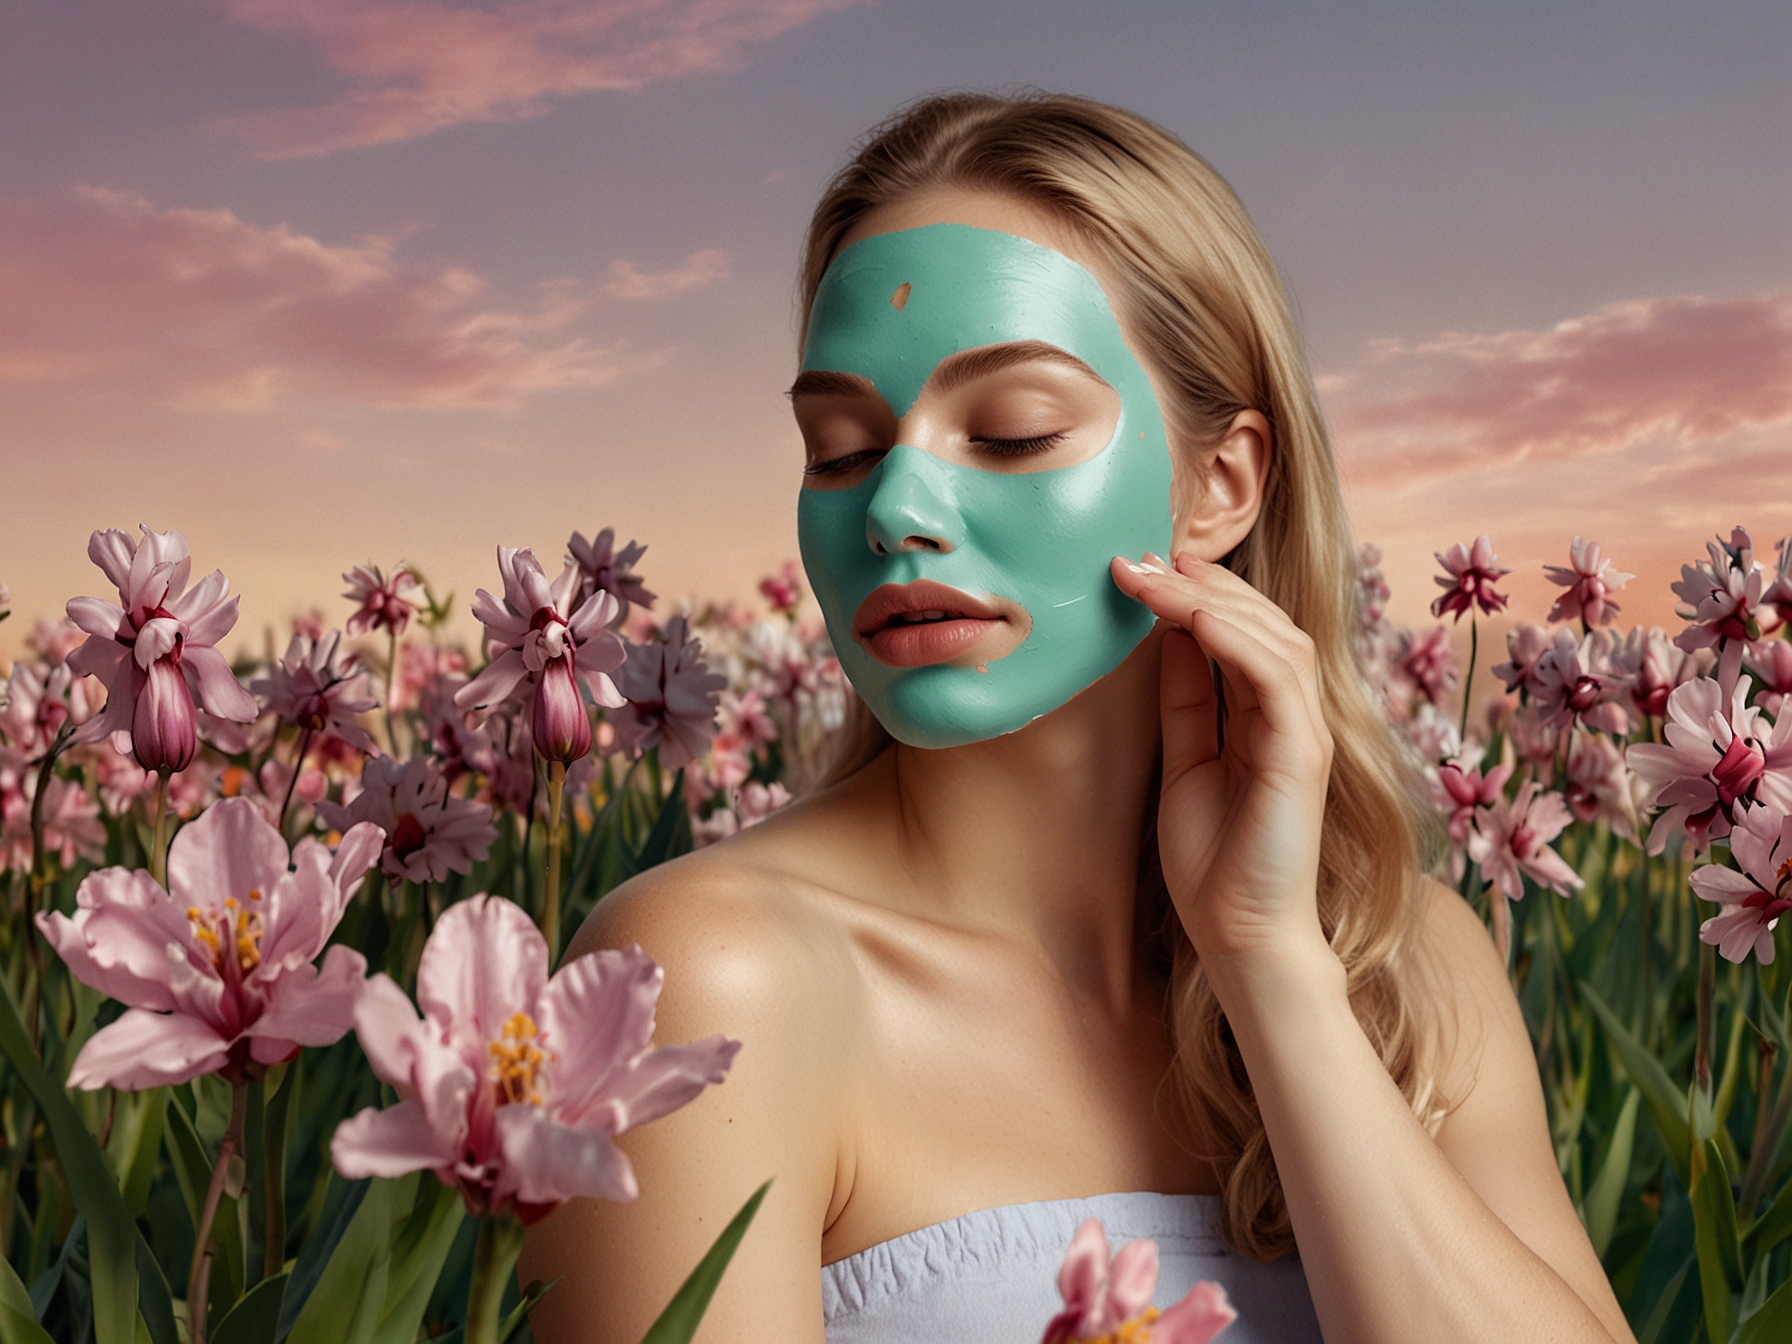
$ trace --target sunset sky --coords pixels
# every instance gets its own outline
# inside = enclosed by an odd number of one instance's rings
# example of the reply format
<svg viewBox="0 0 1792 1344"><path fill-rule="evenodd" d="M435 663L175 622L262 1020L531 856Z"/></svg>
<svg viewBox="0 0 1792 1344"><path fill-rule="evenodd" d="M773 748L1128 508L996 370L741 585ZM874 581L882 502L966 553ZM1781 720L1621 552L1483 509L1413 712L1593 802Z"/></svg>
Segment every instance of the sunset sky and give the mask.
<svg viewBox="0 0 1792 1344"><path fill-rule="evenodd" d="M1624 616L1670 621L1669 581L1715 530L1748 524L1765 547L1792 529L1792 9L1784 1L1463 5L785 0L0 0L0 571L16 614L0 628L1 664L34 618L104 584L84 553L95 526L175 528L242 593L242 638L315 605L342 621L341 570L408 559L461 603L496 580L494 546L529 544L555 565L569 533L610 526L649 545L642 572L660 594L740 595L794 552L800 446L782 394L794 371L793 278L800 234L819 190L864 131L904 102L935 90L1039 85L1121 103L1161 122L1236 186L1283 267L1334 429L1358 534L1383 546L1400 616L1422 615L1434 550L1487 531L1534 616L1573 533L1597 537L1634 581Z"/></svg>

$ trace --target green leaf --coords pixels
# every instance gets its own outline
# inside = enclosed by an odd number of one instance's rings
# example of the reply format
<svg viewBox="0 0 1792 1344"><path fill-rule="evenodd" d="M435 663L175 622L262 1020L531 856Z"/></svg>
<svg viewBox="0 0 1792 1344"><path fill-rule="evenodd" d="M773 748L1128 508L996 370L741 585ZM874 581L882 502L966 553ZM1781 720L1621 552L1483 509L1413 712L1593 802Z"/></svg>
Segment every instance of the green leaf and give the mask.
<svg viewBox="0 0 1792 1344"><path fill-rule="evenodd" d="M374 1179L300 1311L287 1338L289 1344L364 1344L374 1338L388 1291L394 1215L410 1202L418 1180L415 1174L397 1180Z"/></svg>
<svg viewBox="0 0 1792 1344"><path fill-rule="evenodd" d="M146 1210L149 1191L160 1155L163 1126L170 1093L168 1087L160 1087L139 1093L124 1093L117 1096L114 1124L106 1148L107 1156L118 1178L126 1204L135 1217L142 1217Z"/></svg>
<svg viewBox="0 0 1792 1344"><path fill-rule="evenodd" d="M28 1291L8 1260L0 1255L0 1344L54 1344L50 1337L39 1324L33 1310Z"/></svg>
<svg viewBox="0 0 1792 1344"><path fill-rule="evenodd" d="M87 1219L95 1344L134 1344L138 1303L137 1240L141 1236L100 1148L83 1124L63 1087L48 1075L30 1042L9 988L0 976L0 1046L37 1102L76 1204Z"/></svg>
<svg viewBox="0 0 1792 1344"><path fill-rule="evenodd" d="M1768 1298L1761 1307L1741 1322L1731 1344L1781 1344L1792 1337L1792 1279L1788 1279Z"/></svg>
<svg viewBox="0 0 1792 1344"><path fill-rule="evenodd" d="M1770 1207L1753 1222L1744 1236L1745 1243L1749 1244L1756 1259L1764 1257L1783 1240L1792 1235L1792 1183L1788 1183Z"/></svg>
<svg viewBox="0 0 1792 1344"><path fill-rule="evenodd" d="M1694 1262L1689 1260L1673 1277L1660 1295L1649 1317L1638 1334L1638 1344L1657 1344L1673 1312Z"/></svg>
<svg viewBox="0 0 1792 1344"><path fill-rule="evenodd" d="M271 1344L275 1337L288 1274L284 1271L264 1279L243 1296L219 1322L207 1332L209 1344Z"/></svg>
<svg viewBox="0 0 1792 1344"><path fill-rule="evenodd" d="M1707 1334L1712 1341L1729 1341L1734 1328L1732 1294L1739 1294L1745 1285L1733 1194L1721 1153L1715 1141L1707 1139L1694 1152L1692 1161L1693 1181L1691 1196L1695 1222L1695 1239Z"/></svg>
<svg viewBox="0 0 1792 1344"><path fill-rule="evenodd" d="M1656 1130L1680 1180L1690 1187L1689 1155L1691 1146L1684 1091L1673 1083L1662 1063L1639 1043L1585 980L1580 985L1584 1001L1599 1019L1625 1070L1641 1092Z"/></svg>
<svg viewBox="0 0 1792 1344"><path fill-rule="evenodd" d="M282 1304L280 1323L275 1336L277 1344L288 1337L303 1306L308 1302L370 1189L372 1181L364 1179L346 1183L332 1171L326 1183L325 1206L329 1221L320 1220L316 1230L304 1242L287 1282L289 1290Z"/></svg>
<svg viewBox="0 0 1792 1344"><path fill-rule="evenodd" d="M466 1213L460 1194L432 1177L422 1177L415 1202L391 1252L385 1299L374 1338L377 1344L412 1344Z"/></svg>
<svg viewBox="0 0 1792 1344"><path fill-rule="evenodd" d="M516 1305L504 1318L499 1327L498 1339L500 1344L506 1344L520 1330L530 1313L560 1279L545 1282L533 1279L522 1293Z"/></svg>
<svg viewBox="0 0 1792 1344"><path fill-rule="evenodd" d="M1589 1237L1597 1254L1603 1258L1610 1243L1616 1223L1620 1202L1629 1178L1640 1092L1633 1086L1628 1089L1614 1129L1608 1150L1585 1201L1584 1215Z"/></svg>
<svg viewBox="0 0 1792 1344"><path fill-rule="evenodd" d="M752 1194L678 1290L668 1305L643 1338L642 1344L688 1344L698 1326L722 1276L771 1184L769 1179Z"/></svg>
<svg viewBox="0 0 1792 1344"><path fill-rule="evenodd" d="M634 868L638 873L689 850L691 843L688 808L684 796L684 772L681 768L675 776L672 787L651 830L634 859Z"/></svg>

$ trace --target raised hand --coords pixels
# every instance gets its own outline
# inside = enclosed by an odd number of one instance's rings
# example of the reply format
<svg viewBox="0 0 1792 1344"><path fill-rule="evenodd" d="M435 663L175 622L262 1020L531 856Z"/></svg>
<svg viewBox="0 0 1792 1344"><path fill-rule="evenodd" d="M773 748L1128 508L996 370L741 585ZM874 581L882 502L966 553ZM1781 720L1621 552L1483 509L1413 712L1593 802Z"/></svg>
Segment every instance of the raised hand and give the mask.
<svg viewBox="0 0 1792 1344"><path fill-rule="evenodd" d="M1187 935L1210 971L1311 953L1324 939L1317 915L1316 890L1322 823L1333 745L1321 708L1318 665L1312 641L1278 606L1224 567L1183 554L1172 568L1151 555L1141 564L1117 558L1111 567L1116 585L1174 627L1163 635L1160 693L1164 753L1158 841L1166 883ZM1210 659L1224 686L1224 726L1211 670Z"/></svg>

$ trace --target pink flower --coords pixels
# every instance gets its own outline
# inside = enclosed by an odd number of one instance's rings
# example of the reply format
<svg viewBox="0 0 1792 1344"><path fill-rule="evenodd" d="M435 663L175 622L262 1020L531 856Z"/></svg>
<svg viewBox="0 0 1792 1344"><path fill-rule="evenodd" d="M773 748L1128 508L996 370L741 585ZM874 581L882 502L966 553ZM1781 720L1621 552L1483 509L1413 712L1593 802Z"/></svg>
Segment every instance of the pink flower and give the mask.
<svg viewBox="0 0 1792 1344"><path fill-rule="evenodd" d="M1628 763L1646 785L1645 805L1666 809L1653 825L1646 845L1649 854L1661 853L1670 835L1685 834L1699 853L1709 848L1711 841L1728 836L1741 808L1760 801L1782 812L1792 812L1792 716L1782 717L1777 726L1758 709L1747 706L1750 678L1743 676L1726 695L1717 681L1701 677L1676 689L1669 698L1663 732L1667 745L1642 743L1628 748Z"/></svg>
<svg viewBox="0 0 1792 1344"><path fill-rule="evenodd" d="M694 837L699 847L724 839L758 823L790 803L791 794L782 784L775 781L769 784L753 782L731 790L729 805L717 808L709 817L696 821Z"/></svg>
<svg viewBox="0 0 1792 1344"><path fill-rule="evenodd" d="M1524 782L1513 799L1499 802L1474 814L1474 830L1469 841L1469 855L1479 865L1484 876L1510 900L1523 899L1523 877L1528 875L1539 885L1564 895L1584 885L1580 876L1548 845L1574 819L1561 793L1545 792L1539 781Z"/></svg>
<svg viewBox="0 0 1792 1344"><path fill-rule="evenodd" d="M491 719L475 729L467 724L468 715L454 703L454 696L469 680L463 673L445 671L418 689L417 699L426 727L425 738L446 779L451 784L468 773L489 774L493 767L494 749L490 731L496 720Z"/></svg>
<svg viewBox="0 0 1792 1344"><path fill-rule="evenodd" d="M1760 677L1761 686L1757 698L1758 706L1777 720L1786 714L1787 705L1792 699L1792 641L1781 638L1758 641L1749 650L1748 667ZM1786 609L1792 612L1792 599L1788 599Z"/></svg>
<svg viewBox="0 0 1792 1344"><path fill-rule="evenodd" d="M1200 1281L1183 1300L1161 1313L1150 1304L1158 1279L1159 1259L1156 1243L1148 1239L1129 1241L1109 1261L1109 1246L1099 1219L1091 1218L1080 1225L1060 1269L1057 1284L1065 1308L1049 1322L1040 1344L1116 1344L1149 1340L1153 1344L1207 1344L1238 1318L1221 1284Z"/></svg>
<svg viewBox="0 0 1792 1344"><path fill-rule="evenodd" d="M1423 634L1404 634L1397 667L1422 697L1434 704L1441 704L1452 695L1459 681L1459 666L1447 629L1439 624Z"/></svg>
<svg viewBox="0 0 1792 1344"><path fill-rule="evenodd" d="M1514 770L1512 765L1498 765L1483 775L1478 760L1463 757L1440 766L1436 773L1433 791L1434 804L1446 820L1446 828L1452 847L1452 881L1460 881L1466 866L1466 852L1475 829L1475 819L1479 813L1490 809L1503 800L1503 788Z"/></svg>
<svg viewBox="0 0 1792 1344"><path fill-rule="evenodd" d="M1508 726L1508 735L1519 762L1545 772L1553 772L1561 740L1561 731L1551 725L1535 703L1524 707L1515 714Z"/></svg>
<svg viewBox="0 0 1792 1344"><path fill-rule="evenodd" d="M332 630L315 641L303 634L294 633L284 658L271 666L269 677L252 681L250 690L267 698L268 708L281 719L305 731L331 733L367 755L378 751L373 741L354 717L377 708L377 701L366 697L364 676L353 653L339 652L340 632Z"/></svg>
<svg viewBox="0 0 1792 1344"><path fill-rule="evenodd" d="M1771 629L1781 625L1792 624L1792 534L1776 543L1777 558L1773 581L1762 593L1763 608L1771 604L1775 609L1773 618L1766 628Z"/></svg>
<svg viewBox="0 0 1792 1344"><path fill-rule="evenodd" d="M198 745L193 700L217 717L247 724L260 712L214 645L236 624L237 598L224 599L229 583L218 570L188 590L191 562L187 541L177 532L157 533L140 524L143 540L137 544L119 530L96 530L89 540L88 555L118 588L123 608L97 598L77 597L67 603L68 614L90 637L67 657L72 670L99 678L108 688L107 706L76 733L75 741L93 742L112 732L129 732L137 760L147 770L184 770Z"/></svg>
<svg viewBox="0 0 1792 1344"><path fill-rule="evenodd" d="M1741 872L1715 865L1694 868L1689 881L1701 898L1730 907L1701 925L1700 940L1717 945L1724 958L1740 964L1752 947L1761 964L1771 964L1775 955L1773 931L1780 917L1792 908L1792 817L1770 807L1750 807L1731 831L1730 848Z"/></svg>
<svg viewBox="0 0 1792 1344"><path fill-rule="evenodd" d="M639 1193L631 1166L612 1140L622 1132L666 1115L722 1080L740 1045L718 1035L689 1046L651 1048L654 1014L664 975L639 949L595 952L571 961L550 978L548 947L527 914L509 901L480 894L448 907L426 944L416 979L420 1018L401 989L384 974L371 978L356 1013L357 1033L375 1074L409 1098L384 1111L369 1108L338 1127L330 1149L338 1171L348 1177L394 1177L426 1168L460 1193L475 1216L512 1215L531 1223L572 1197L632 1200Z"/></svg>
<svg viewBox="0 0 1792 1344"><path fill-rule="evenodd" d="M651 608L657 596L645 588L642 579L633 573L633 567L644 554L646 547L633 540L619 552L613 551L614 529L604 528L588 543L581 533L575 532L568 543L568 561L578 568L580 583L578 598L582 603L598 592L608 592L615 600L618 608L608 620L619 621L627 616L631 607Z"/></svg>
<svg viewBox="0 0 1792 1344"><path fill-rule="evenodd" d="M508 699L530 700L544 671L550 663L566 660L563 674L581 677L597 705L616 709L624 702L609 675L624 661L623 642L607 628L618 612L617 599L605 590L579 599L580 570L570 563L551 585L532 549L498 547L498 561L504 581L504 596L501 602L482 589L475 595L474 614L485 625L489 664L454 697L456 705L483 715Z"/></svg>
<svg viewBox="0 0 1792 1344"><path fill-rule="evenodd" d="M1611 559L1601 559L1599 544L1575 536L1571 545L1571 567L1545 566L1545 573L1552 582L1569 590L1557 598L1548 616L1550 622L1580 619L1588 628L1606 625L1619 610L1618 604L1610 600L1609 594L1622 588L1636 575L1613 570Z"/></svg>
<svg viewBox="0 0 1792 1344"><path fill-rule="evenodd" d="M801 599L802 589L800 570L794 561L787 561L778 573L764 577L758 583L758 590L776 612L787 613L793 610Z"/></svg>
<svg viewBox="0 0 1792 1344"><path fill-rule="evenodd" d="M465 873L486 857L497 837L489 805L452 796L440 767L430 757L417 757L401 762L389 757L371 757L365 764L359 793L345 805L321 801L317 805L319 816L334 829L345 830L358 823L372 822L386 834L380 858L381 870L390 881L441 882L450 871Z"/></svg>
<svg viewBox="0 0 1792 1344"><path fill-rule="evenodd" d="M1670 587L1681 599L1676 612L1691 624L1673 640L1677 646L1689 652L1712 647L1719 652L1718 681L1726 688L1733 684L1739 671L1746 642L1762 638L1764 617L1770 626L1777 622L1777 609L1763 602L1763 575L1754 558L1752 539L1744 528L1734 528L1728 546L1719 539L1707 543L1710 564L1682 565L1682 578Z"/></svg>
<svg viewBox="0 0 1792 1344"><path fill-rule="evenodd" d="M1506 608L1508 598L1493 587L1498 579L1510 573L1509 569L1498 567L1498 558L1492 552L1489 536L1482 534L1466 549L1459 543L1451 547L1447 554L1438 552L1435 557L1445 570L1447 576L1436 576L1436 583L1446 591L1432 603L1432 616L1439 618L1448 611L1458 620L1475 605L1488 615Z"/></svg>
<svg viewBox="0 0 1792 1344"><path fill-rule="evenodd" d="M571 655L548 661L537 680L531 711L532 741L536 754L544 760L569 764L589 754L592 742L590 713L581 695Z"/></svg>
<svg viewBox="0 0 1792 1344"><path fill-rule="evenodd" d="M78 783L52 774L46 785L42 817L45 851L56 856L66 872L80 859L95 861L104 859L107 835L96 803ZM33 858L32 808L37 788L38 769L16 754L0 748L0 871L28 872Z"/></svg>
<svg viewBox="0 0 1792 1344"><path fill-rule="evenodd" d="M1392 591L1380 566L1383 558L1381 550L1371 543L1363 543L1359 549L1358 562L1358 614L1361 627L1365 630L1371 629L1382 620Z"/></svg>
<svg viewBox="0 0 1792 1344"><path fill-rule="evenodd" d="M1679 649L1658 626L1645 631L1639 627L1631 629L1613 655L1614 665L1630 677L1629 693L1632 705L1643 715L1652 718L1663 717L1669 697L1673 690L1701 674L1700 655Z"/></svg>
<svg viewBox="0 0 1792 1344"><path fill-rule="evenodd" d="M1636 809L1633 794L1633 779L1619 746L1606 735L1579 733L1573 739L1567 762L1565 796L1570 809L1579 821L1590 824L1603 818L1618 835L1634 841L1636 837Z"/></svg>
<svg viewBox="0 0 1792 1344"><path fill-rule="evenodd" d="M1557 729L1578 725L1623 736L1629 732L1629 716L1625 701L1628 679L1612 660L1612 639L1606 631L1594 631L1578 641L1568 630L1558 630L1549 649L1533 665L1527 682L1544 721Z"/></svg>
<svg viewBox="0 0 1792 1344"><path fill-rule="evenodd" d="M394 682L391 708L395 713L416 707L422 702L425 692L441 678L451 676L458 677L460 685L466 683L467 659L461 650L427 643L411 642L400 647L398 672Z"/></svg>
<svg viewBox="0 0 1792 1344"><path fill-rule="evenodd" d="M179 1083L220 1069L237 1074L250 1062L272 1064L291 1059L303 1045L330 1045L348 1031L366 967L362 954L341 945L329 948L321 970L314 965L381 843L377 827L361 826L349 831L334 854L317 840L305 839L290 853L278 831L246 799L224 799L176 834L168 855L168 891L139 869L107 868L85 878L78 891L75 917L40 913L37 924L76 978L129 1006L123 1016L91 1037L75 1061L68 1080L73 1087L139 1089Z"/></svg>
<svg viewBox="0 0 1792 1344"><path fill-rule="evenodd" d="M1508 691L1523 691L1529 696L1537 693L1536 669L1539 662L1552 646L1552 636L1544 627L1530 623L1521 623L1507 633L1508 662L1496 665L1491 669L1494 675L1500 677Z"/></svg>
<svg viewBox="0 0 1792 1344"><path fill-rule="evenodd" d="M395 637L402 636L417 609L420 585L402 561L389 577L373 564L355 566L341 576L351 587L341 595L358 605L346 624L347 634L359 635L374 631L384 631Z"/></svg>
<svg viewBox="0 0 1792 1344"><path fill-rule="evenodd" d="M51 745L64 724L73 718L78 725L91 715L84 679L78 682L65 663L52 667L46 676L23 658L14 662L6 684L0 687L0 735L27 758L39 758Z"/></svg>
<svg viewBox="0 0 1792 1344"><path fill-rule="evenodd" d="M640 645L630 645L621 673L622 691L628 707L613 718L618 744L633 759L656 745L661 748L661 763L672 770L688 764L707 750L712 736L719 691L727 685L725 677L710 672L701 657L701 642L687 638L685 620L681 614L669 622L662 636Z"/></svg>

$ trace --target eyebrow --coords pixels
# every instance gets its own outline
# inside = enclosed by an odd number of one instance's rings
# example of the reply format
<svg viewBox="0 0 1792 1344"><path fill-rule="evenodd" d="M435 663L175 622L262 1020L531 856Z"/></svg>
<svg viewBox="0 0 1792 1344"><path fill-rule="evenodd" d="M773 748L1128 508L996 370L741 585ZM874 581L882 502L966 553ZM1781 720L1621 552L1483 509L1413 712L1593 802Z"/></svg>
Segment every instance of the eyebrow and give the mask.
<svg viewBox="0 0 1792 1344"><path fill-rule="evenodd" d="M1020 364L1035 362L1050 363L1069 368L1099 382L1106 382L1086 362L1060 347L1035 339L981 347L958 352L941 361L925 384L926 388L942 395L974 380ZM800 374L786 394L792 398L822 395L862 396L876 393L870 379L857 374L811 369Z"/></svg>

